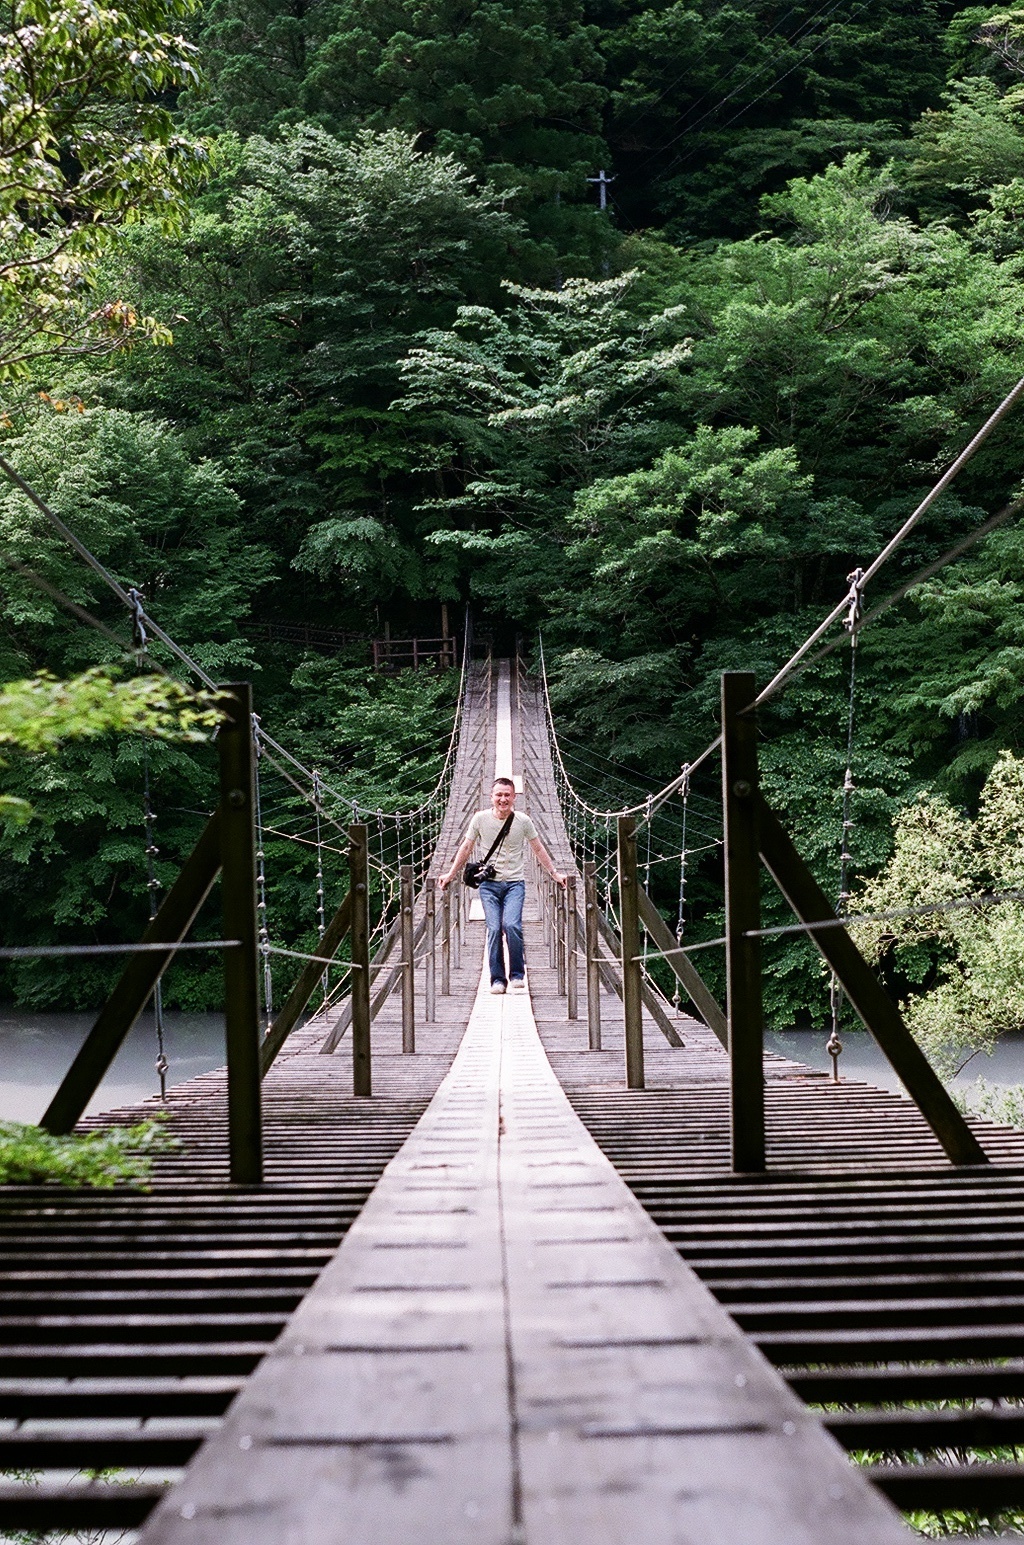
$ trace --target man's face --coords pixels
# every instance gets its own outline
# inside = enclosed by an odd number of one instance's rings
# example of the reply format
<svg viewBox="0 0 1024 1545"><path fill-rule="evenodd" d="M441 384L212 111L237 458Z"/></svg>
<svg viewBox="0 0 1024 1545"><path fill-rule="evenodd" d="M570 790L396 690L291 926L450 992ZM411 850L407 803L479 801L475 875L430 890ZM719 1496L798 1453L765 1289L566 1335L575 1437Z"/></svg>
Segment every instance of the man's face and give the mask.
<svg viewBox="0 0 1024 1545"><path fill-rule="evenodd" d="M516 790L512 787L502 784L493 785L491 797L493 814L504 820L514 807L516 796Z"/></svg>

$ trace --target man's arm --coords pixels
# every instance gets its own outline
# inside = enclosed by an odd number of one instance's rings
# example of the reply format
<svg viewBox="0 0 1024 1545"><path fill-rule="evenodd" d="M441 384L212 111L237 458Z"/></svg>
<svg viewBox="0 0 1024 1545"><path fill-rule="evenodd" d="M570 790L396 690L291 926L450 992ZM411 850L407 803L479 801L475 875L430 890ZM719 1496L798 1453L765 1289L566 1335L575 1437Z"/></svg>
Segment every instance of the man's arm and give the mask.
<svg viewBox="0 0 1024 1545"><path fill-rule="evenodd" d="M476 840L475 835L469 834L462 842L448 871L438 878L438 888L443 892L459 872L473 850Z"/></svg>
<svg viewBox="0 0 1024 1545"><path fill-rule="evenodd" d="M567 881L566 875L557 871L545 846L539 837L529 839L529 844L538 861L545 870L564 888Z"/></svg>

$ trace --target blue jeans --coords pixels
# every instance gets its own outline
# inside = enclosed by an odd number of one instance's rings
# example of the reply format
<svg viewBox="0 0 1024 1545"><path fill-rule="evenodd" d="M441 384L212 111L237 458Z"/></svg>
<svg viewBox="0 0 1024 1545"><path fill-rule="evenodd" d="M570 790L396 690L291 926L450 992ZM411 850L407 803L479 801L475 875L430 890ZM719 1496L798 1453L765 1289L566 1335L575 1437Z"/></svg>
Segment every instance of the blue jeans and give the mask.
<svg viewBox="0 0 1024 1545"><path fill-rule="evenodd" d="M523 979L525 968L522 917L525 895L525 882L521 880L508 881L492 880L481 883L479 893L485 916L487 927L488 959L491 983L506 983L503 934L508 946L510 979Z"/></svg>

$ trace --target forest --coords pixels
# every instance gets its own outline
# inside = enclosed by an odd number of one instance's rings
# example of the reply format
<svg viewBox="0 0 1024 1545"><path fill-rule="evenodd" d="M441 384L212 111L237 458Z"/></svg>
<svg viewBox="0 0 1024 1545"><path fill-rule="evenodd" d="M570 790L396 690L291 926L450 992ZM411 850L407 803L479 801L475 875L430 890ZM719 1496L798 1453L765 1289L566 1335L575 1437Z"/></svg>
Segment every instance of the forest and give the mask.
<svg viewBox="0 0 1024 1545"><path fill-rule="evenodd" d="M310 0L7 0L0 37L0 451L213 677L252 680L263 721L353 798L394 810L434 782L452 719L454 672L371 670L368 639L438 635L442 606L505 654L544 645L558 720L593 798L614 803L667 781L715 735L720 671L745 668L765 682L849 587L1024 371L1024 11L928 0ZM847 841L854 905L899 910L985 892L1007 897L990 907L864 928L862 940L944 1066L1024 1023L1024 912L1012 892L1024 876L1024 535L1014 515L890 606L859 634L852 725L853 815ZM3 699L120 665L126 647L80 624L33 575L128 639L117 605L15 487L0 487L0 735L4 748L4 944L130 937L147 913L139 797L146 776L161 814L159 873L173 874L211 797L213 757L177 740L99 733L65 742L58 759L4 731ZM838 889L850 709L850 648L838 647L797 677L764 714L761 757L769 794L831 895ZM1024 410L1015 411L923 520L864 598L869 612L1022 492ZM110 967L14 961L2 969L0 997L36 1007L90 1007L102 998ZM805 945L780 944L766 961L772 1022L823 1021L827 990ZM306 865L283 857L269 896L285 942L313 941ZM690 921L696 937L720 931L721 876L713 852L694 876ZM172 1002L199 1008L217 1000L216 968L193 964L168 979ZM297 622L345 635L331 651L287 639Z"/></svg>

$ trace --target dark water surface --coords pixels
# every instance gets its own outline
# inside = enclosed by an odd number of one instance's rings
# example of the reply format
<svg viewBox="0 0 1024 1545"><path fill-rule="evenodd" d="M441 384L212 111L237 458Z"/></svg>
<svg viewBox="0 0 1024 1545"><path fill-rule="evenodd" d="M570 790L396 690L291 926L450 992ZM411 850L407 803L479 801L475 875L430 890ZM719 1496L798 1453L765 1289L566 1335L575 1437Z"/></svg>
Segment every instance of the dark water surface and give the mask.
<svg viewBox="0 0 1024 1545"><path fill-rule="evenodd" d="M34 1012L0 1006L0 1119L38 1122L96 1018L94 1014ZM86 1111L96 1113L148 1098L160 1092L155 1066L157 1048L152 1012L145 1013L135 1025ZM166 1013L165 1018L165 1048L170 1065L168 1087L218 1067L225 1062L223 1016L218 1014Z"/></svg>
<svg viewBox="0 0 1024 1545"><path fill-rule="evenodd" d="M36 1122L40 1118L94 1021L94 1014L34 1012L0 1006L0 1119ZM156 1043L152 1013L146 1013L136 1024L87 1110L95 1113L143 1100L159 1092L155 1069ZM224 1020L220 1014L174 1013L165 1014L165 1045L170 1064L168 1087L224 1065ZM898 1092L901 1087L884 1056L866 1031L844 1030L840 1075ZM978 1055L957 1078L957 1085L970 1085L980 1076L991 1084L1024 1084L1024 1035L1005 1035L991 1057ZM766 1034L766 1049L827 1072L832 1066L825 1049L828 1031L800 1029Z"/></svg>
<svg viewBox="0 0 1024 1545"><path fill-rule="evenodd" d="M844 1048L839 1061L840 1077L872 1084L899 1093L902 1087L884 1056L866 1030L851 1030L840 1033ZM953 1082L956 1087L969 1087L980 1077L990 1084L1007 1085L1024 1084L1024 1034L1007 1034L1000 1041L992 1055L979 1054L972 1059ZM766 1048L819 1070L831 1071L831 1060L825 1050L828 1030L799 1030L766 1034Z"/></svg>

